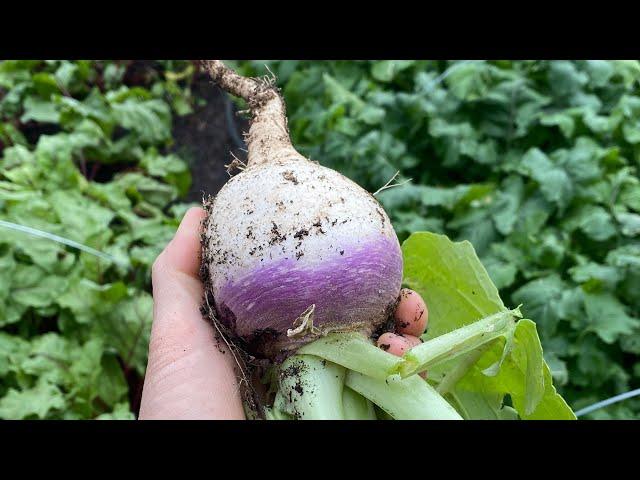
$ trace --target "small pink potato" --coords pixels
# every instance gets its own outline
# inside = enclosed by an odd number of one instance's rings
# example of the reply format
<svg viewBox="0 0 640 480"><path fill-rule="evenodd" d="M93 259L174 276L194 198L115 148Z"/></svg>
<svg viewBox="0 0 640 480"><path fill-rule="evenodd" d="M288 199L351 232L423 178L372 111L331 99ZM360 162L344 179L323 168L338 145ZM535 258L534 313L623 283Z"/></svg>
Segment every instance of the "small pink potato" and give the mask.
<svg viewBox="0 0 640 480"><path fill-rule="evenodd" d="M387 352L397 356L402 356L413 347L422 343L420 339L411 335L398 335L388 332L383 334L378 338L377 345Z"/></svg>
<svg viewBox="0 0 640 480"><path fill-rule="evenodd" d="M396 309L394 318L396 323L396 328L399 333L411 335L418 337L423 334L426 329L428 321L428 310L426 304L420 295L415 291L408 289L402 289L400 295L400 301Z"/></svg>

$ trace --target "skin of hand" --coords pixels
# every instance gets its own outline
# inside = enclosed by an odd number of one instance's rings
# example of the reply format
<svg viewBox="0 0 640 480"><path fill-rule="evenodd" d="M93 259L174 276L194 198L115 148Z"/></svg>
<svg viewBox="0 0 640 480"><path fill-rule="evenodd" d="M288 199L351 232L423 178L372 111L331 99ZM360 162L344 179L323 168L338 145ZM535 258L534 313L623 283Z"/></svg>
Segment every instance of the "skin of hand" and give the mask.
<svg viewBox="0 0 640 480"><path fill-rule="evenodd" d="M421 343L420 336L425 332L428 321L428 310L425 302L418 293L409 289L402 289L400 295L400 300L394 314L396 333L388 332L381 335L376 342L378 346L388 352L397 356L402 356L408 350Z"/></svg>
<svg viewBox="0 0 640 480"><path fill-rule="evenodd" d="M213 325L203 320L200 310L203 294L203 287L199 279L200 257L200 225L206 215L203 209L194 207L187 211L174 237L153 264L152 273L154 308L147 367L138 419L245 419L244 412L235 373L233 357L215 341ZM421 342L418 337L426 328L428 316L426 304L416 292L404 288L395 315L397 333L384 333L378 340L377 345L394 355L402 355L405 351Z"/></svg>
<svg viewBox="0 0 640 480"><path fill-rule="evenodd" d="M155 261L152 270L154 309L147 367L139 415L139 419L241 419L245 418L235 374L233 359L229 352L223 353L215 340L213 326L204 320L199 309L203 299L203 287L199 278L200 258L200 224L206 215L203 209L191 208L186 213L174 237Z"/></svg>

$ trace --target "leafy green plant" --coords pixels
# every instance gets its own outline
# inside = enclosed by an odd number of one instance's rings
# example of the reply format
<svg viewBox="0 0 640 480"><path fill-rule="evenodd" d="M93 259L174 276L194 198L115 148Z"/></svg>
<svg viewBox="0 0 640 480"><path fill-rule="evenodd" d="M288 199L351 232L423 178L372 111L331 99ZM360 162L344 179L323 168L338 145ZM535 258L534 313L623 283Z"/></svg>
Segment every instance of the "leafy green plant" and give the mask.
<svg viewBox="0 0 640 480"><path fill-rule="evenodd" d="M403 244L404 267L404 283L422 295L429 306L430 325L421 343L400 357L382 351L358 333L332 333L304 346L284 362L272 415L276 419L288 414L296 418L339 418L362 419L379 418L410 419L490 419L494 420L535 419L575 420L575 415L554 387L549 367L544 361L535 323L523 318L519 308L510 310L505 306L489 276L469 242L454 243L444 235L421 232L412 234ZM428 371L428 382L415 374ZM368 401L376 405L375 410L366 407Z"/></svg>
<svg viewBox="0 0 640 480"><path fill-rule="evenodd" d="M0 418L132 418L130 399L138 396L145 367L152 306L150 292L150 265L174 233L186 206L175 201L190 188L190 173L184 161L169 151L173 113L189 113L189 77L192 67L186 62L163 62L137 74L135 62L53 61L5 61L0 64L0 232Z"/></svg>
<svg viewBox="0 0 640 480"><path fill-rule="evenodd" d="M306 156L341 171L374 193L400 170L399 180L412 182L377 193L403 241L416 231L444 233L456 240L470 240L507 306L523 304L522 313L536 322L548 367L558 389L574 409L638 386L640 375L640 293L640 183L638 179L640 132L640 64L636 61L348 61L237 62L244 72L259 75L274 71L286 97L294 143ZM0 325L0 418L130 418L144 370L152 301L149 292L149 266L172 235L187 205L177 202L190 184L188 167L178 156L169 153L172 116L189 113L193 102L189 86L193 68L189 62L156 62L153 69L140 69L130 61L4 61L0 63ZM438 311L432 284L420 278L429 270L416 259L408 264L406 283L419 290ZM638 418L640 401L634 398L588 415L592 418ZM474 402L463 390L473 390L482 377L470 370L469 379L457 384L454 392L466 406ZM486 381L503 394L514 386L500 375ZM496 401L476 406L488 416L502 413ZM25 226L50 235L46 239L14 229ZM70 243L104 252L101 258ZM541 393L538 374L535 381L529 391ZM51 235L68 240L66 244L50 239Z"/></svg>
<svg viewBox="0 0 640 480"><path fill-rule="evenodd" d="M400 180L413 179L409 184L385 190L377 195L392 219L401 239L418 230L438 232L471 242L508 305L524 304L523 313L537 323L547 362L560 391L575 409L638 386L640 375L640 235L640 184L637 171L640 161L640 63L636 61L385 61L363 62L261 61L237 63L245 74L262 75L275 73L286 99L294 144L307 156L339 170L374 192L400 171ZM638 418L640 401L632 399L589 417Z"/></svg>

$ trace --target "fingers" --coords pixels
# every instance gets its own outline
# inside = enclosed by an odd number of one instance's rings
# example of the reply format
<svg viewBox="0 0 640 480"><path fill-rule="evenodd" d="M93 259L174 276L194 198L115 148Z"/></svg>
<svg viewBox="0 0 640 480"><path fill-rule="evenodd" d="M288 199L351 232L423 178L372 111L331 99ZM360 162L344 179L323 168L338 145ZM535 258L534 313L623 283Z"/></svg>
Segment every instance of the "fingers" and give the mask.
<svg viewBox="0 0 640 480"><path fill-rule="evenodd" d="M415 291L408 289L402 289L400 296L400 300L394 314L396 331L397 333L388 332L381 335L377 341L377 345L384 350L396 356L402 356L409 350L422 342L419 337L423 334L427 326L428 320L428 310L426 304L420 295Z"/></svg>
<svg viewBox="0 0 640 480"><path fill-rule="evenodd" d="M420 339L414 336L408 335L399 335L389 332L383 334L378 338L377 343L378 346L389 353L398 356L402 356L413 347L421 343Z"/></svg>
<svg viewBox="0 0 640 480"><path fill-rule="evenodd" d="M192 208L187 212L174 237L154 263L152 276L154 305L154 313L149 350L149 356L139 418L144 419L240 419L244 417L232 356L215 338L213 328L201 315L200 306L203 300L203 288L198 277L200 261L200 223L206 214L202 209Z"/></svg>
<svg viewBox="0 0 640 480"><path fill-rule="evenodd" d="M428 321L428 310L426 304L420 295L415 291L408 289L402 289L400 295L401 299L395 312L396 327L399 333L412 335L417 337L422 335L426 329Z"/></svg>

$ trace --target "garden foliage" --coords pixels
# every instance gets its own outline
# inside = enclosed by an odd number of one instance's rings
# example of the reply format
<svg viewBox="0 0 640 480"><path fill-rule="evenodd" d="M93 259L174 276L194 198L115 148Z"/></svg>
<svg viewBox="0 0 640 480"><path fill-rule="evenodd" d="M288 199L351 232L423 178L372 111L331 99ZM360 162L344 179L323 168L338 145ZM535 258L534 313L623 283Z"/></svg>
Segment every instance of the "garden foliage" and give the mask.
<svg viewBox="0 0 640 480"><path fill-rule="evenodd" d="M411 233L423 230L444 233L454 239L471 241L507 306L523 304L522 313L535 321L557 387L575 409L640 385L640 138L640 62L634 61L381 61L367 62L267 61L241 62L244 72L262 76L274 72L287 100L293 143L310 158L341 171L374 193L400 170L399 183L411 178L409 183L377 194L389 214L402 241ZM631 400L592 414L591 418L638 418L640 401Z"/></svg>
<svg viewBox="0 0 640 480"><path fill-rule="evenodd" d="M150 268L156 256L173 235L186 206L173 202L190 187L190 174L184 161L167 151L171 143L172 113L188 113L191 102L188 89L179 86L180 73L189 74L186 63L161 62L148 78L130 75L132 62L4 61L0 67L0 220L54 234L110 255L107 259L56 242L0 226L0 418L132 418L130 398L138 398L145 367L151 317Z"/></svg>
<svg viewBox="0 0 640 480"><path fill-rule="evenodd" d="M640 104L640 64L636 61L258 61L234 63L246 74L276 76L286 98L294 144L309 157L344 173L374 193L399 171L398 182L411 182L378 193L402 241L417 230L444 233L455 240L470 240L509 309L523 303L522 313L535 322L556 387L574 409L638 386L640 378ZM0 418L132 418L145 366L151 313L150 266L175 230L187 206L179 200L191 184L187 164L171 151L173 117L190 113L194 101L189 88L193 66L187 62L158 61L141 76L129 61L2 61L0 65L0 220L60 236L107 254L107 258L0 225ZM640 401L630 400L592 414L592 418L638 418Z"/></svg>

